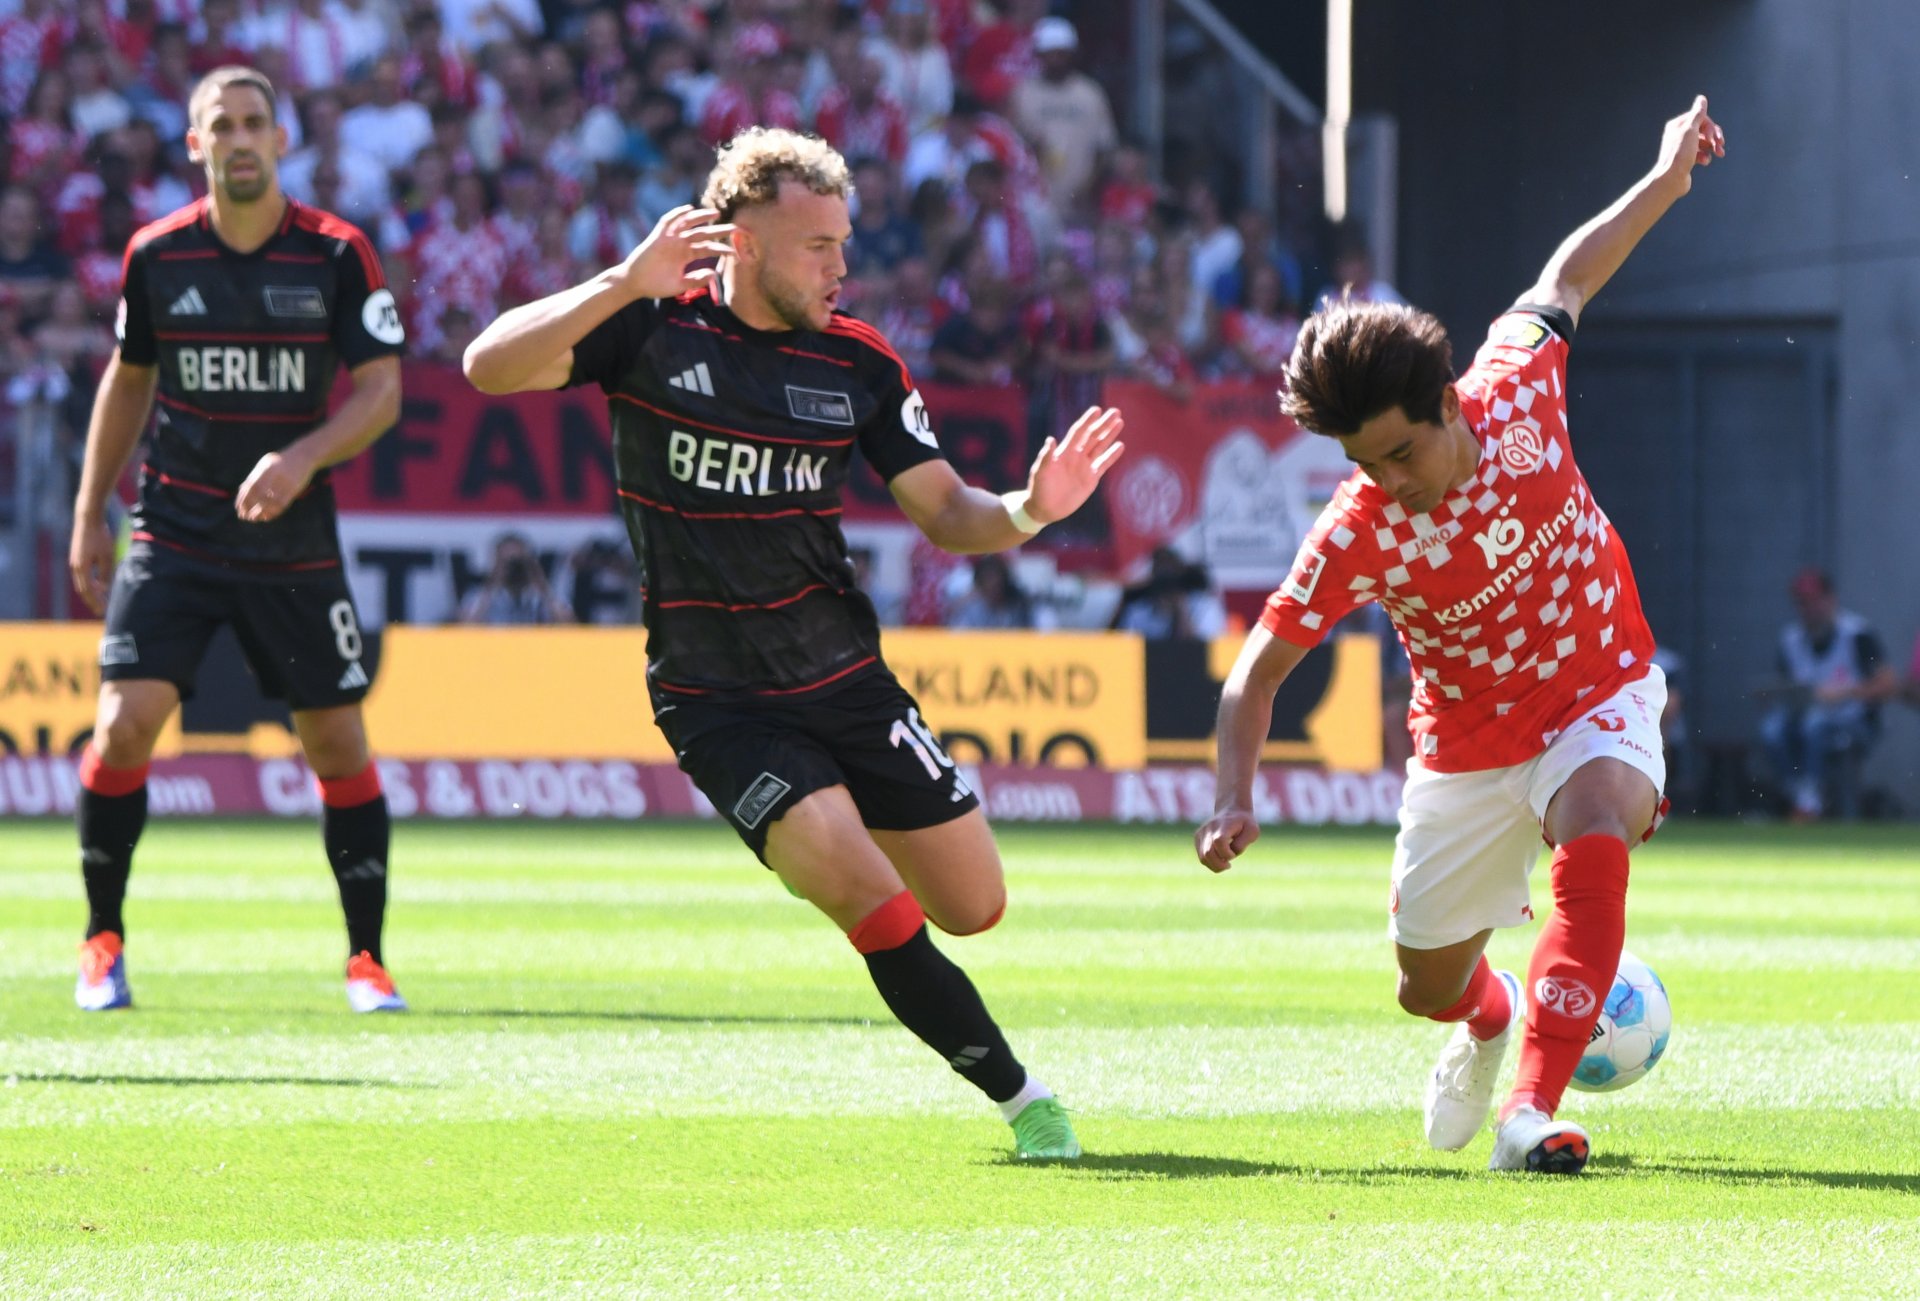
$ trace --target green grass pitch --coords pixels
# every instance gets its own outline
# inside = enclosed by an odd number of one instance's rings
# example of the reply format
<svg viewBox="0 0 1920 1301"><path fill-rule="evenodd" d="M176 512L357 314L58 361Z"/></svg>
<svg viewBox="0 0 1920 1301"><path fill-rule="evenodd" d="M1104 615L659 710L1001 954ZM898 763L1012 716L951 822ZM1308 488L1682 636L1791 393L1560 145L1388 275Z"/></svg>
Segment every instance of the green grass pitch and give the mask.
<svg viewBox="0 0 1920 1301"><path fill-rule="evenodd" d="M1419 1089L1446 1032L1394 1007L1383 915L1389 835L1276 829L1226 878L1209 877L1176 829L1004 830L1013 907L997 931L944 945L973 975L1023 1057L1072 1107L1089 1156L1073 1168L1015 1165L998 1114L886 1015L852 949L717 826L403 826L397 834L388 958L414 1013L375 1020L345 1010L337 908L311 825L153 824L135 867L129 917L135 1012L85 1016L71 1007L72 960L83 912L69 827L0 822L0 1296L1400 1296L1920 1295L1920 835L1911 829L1672 828L1635 858L1628 943L1663 975L1676 1011L1671 1050L1650 1078L1612 1096L1571 1095L1597 1156L1577 1181L1488 1175L1486 1135L1460 1155L1431 1152L1421 1139ZM1498 935L1492 956L1523 969L1531 930Z"/></svg>

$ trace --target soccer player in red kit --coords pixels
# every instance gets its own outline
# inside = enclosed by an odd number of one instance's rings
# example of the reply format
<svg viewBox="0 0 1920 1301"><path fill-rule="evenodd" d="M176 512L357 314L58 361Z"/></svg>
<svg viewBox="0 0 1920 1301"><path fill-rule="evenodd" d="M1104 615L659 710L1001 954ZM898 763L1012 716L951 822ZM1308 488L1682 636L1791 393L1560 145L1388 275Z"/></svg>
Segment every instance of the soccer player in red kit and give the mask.
<svg viewBox="0 0 1920 1301"><path fill-rule="evenodd" d="M1021 1158L1075 1159L1081 1148L1061 1105L1020 1063L965 973L930 942L926 922L961 936L995 926L1007 904L1002 865L978 800L883 659L874 606L858 589L840 521L844 485L856 450L884 477L908 518L943 549L976 553L1004 551L1082 506L1121 451L1119 413L1093 408L1040 451L1026 489L1003 497L966 485L946 460L907 366L874 328L836 309L851 229L845 160L818 138L754 127L722 147L699 209L675 209L624 262L571 289L503 314L466 351L466 374L486 392L543 390L594 382L609 396L619 503L645 576L646 670L655 719L684 769L761 861L846 933L892 1013L1001 1110ZM717 270L689 265L718 251Z"/></svg>
<svg viewBox="0 0 1920 1301"><path fill-rule="evenodd" d="M1339 303L1307 320L1289 366L1283 408L1307 430L1338 438L1358 469L1324 510L1239 657L1219 706L1217 811L1195 834L1201 863L1223 872L1260 834L1251 811L1253 774L1278 685L1346 612L1378 600L1393 619L1415 675L1409 722L1415 745L1403 798L1389 903L1403 1009L1457 1027L1426 1087L1426 1137L1444 1151L1463 1148L1485 1123L1512 1028L1523 1025L1517 1080L1500 1115L1490 1168L1574 1174L1587 1163L1589 1136L1554 1114L1592 1031L1623 947L1629 850L1658 825L1665 774L1658 723L1666 690L1623 545L1574 463L1567 422L1565 364L1579 313L1666 210L1690 189L1692 171L1725 151L1704 97L1666 125L1655 169L1561 244L1534 285L1498 320L1464 376L1452 378L1451 345L1435 317L1401 305ZM1491 970L1482 953L1494 930L1530 920L1528 879L1542 836L1552 848L1553 914L1542 928L1523 986L1513 974Z"/></svg>

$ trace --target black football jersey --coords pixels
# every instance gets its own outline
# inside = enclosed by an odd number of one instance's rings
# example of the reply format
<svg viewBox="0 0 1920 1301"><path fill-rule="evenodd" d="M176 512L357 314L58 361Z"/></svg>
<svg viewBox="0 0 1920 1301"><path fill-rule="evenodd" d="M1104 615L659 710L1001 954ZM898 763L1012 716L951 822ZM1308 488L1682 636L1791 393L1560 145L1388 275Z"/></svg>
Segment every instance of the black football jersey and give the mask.
<svg viewBox="0 0 1920 1301"><path fill-rule="evenodd" d="M644 571L643 612L648 631L649 678L658 692L720 696L793 695L830 688L879 667L879 630L874 608L857 588L841 521L843 491L855 445L885 479L941 455L924 404L905 366L874 328L839 312L824 331L760 332L704 292L672 300L641 300L615 314L576 345L570 384L599 383L609 396L618 494L634 549Z"/></svg>
<svg viewBox="0 0 1920 1301"><path fill-rule="evenodd" d="M339 566L339 549L331 478L322 470L299 500L270 523L243 522L234 511L235 494L262 456L285 447L324 421L336 371L401 352L405 334L376 253L360 230L330 213L290 200L280 228L259 249L238 253L218 239L204 198L139 230L126 250L117 334L122 362L158 368L155 417L140 478L134 538L236 569L278 573Z"/></svg>

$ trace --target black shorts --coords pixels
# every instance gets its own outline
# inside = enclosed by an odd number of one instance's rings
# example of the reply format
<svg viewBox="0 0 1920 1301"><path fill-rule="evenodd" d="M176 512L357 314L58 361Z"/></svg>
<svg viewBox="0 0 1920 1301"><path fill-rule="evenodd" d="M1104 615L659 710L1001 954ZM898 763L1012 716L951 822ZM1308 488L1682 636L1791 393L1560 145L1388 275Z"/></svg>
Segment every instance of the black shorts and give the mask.
<svg viewBox="0 0 1920 1301"><path fill-rule="evenodd" d="M801 703L772 699L720 703L656 694L656 722L674 748L680 767L764 863L768 830L789 808L817 789L846 785L865 825L872 830L914 830L945 823L978 807L978 799L922 719L914 698L885 669L861 677L830 693Z"/></svg>
<svg viewBox="0 0 1920 1301"><path fill-rule="evenodd" d="M230 575L157 546L135 544L117 569L109 600L100 652L101 677L104 681L155 679L174 683L184 700L192 696L197 671L213 636L224 623L232 626L249 667L266 695L300 711L358 703L372 685L355 607L342 570L333 567L283 579L251 574Z"/></svg>

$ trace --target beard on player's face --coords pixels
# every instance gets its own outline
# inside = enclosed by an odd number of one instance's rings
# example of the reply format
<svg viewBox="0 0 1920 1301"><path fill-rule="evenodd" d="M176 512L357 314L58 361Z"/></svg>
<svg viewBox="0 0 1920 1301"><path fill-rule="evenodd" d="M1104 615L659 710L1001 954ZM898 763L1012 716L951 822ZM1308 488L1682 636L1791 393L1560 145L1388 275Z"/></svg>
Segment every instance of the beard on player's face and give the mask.
<svg viewBox="0 0 1920 1301"><path fill-rule="evenodd" d="M755 268L755 288L769 309L791 330L819 330L831 316L830 308L818 297L807 293L777 274L769 262L763 260Z"/></svg>
<svg viewBox="0 0 1920 1301"><path fill-rule="evenodd" d="M267 166L258 156L244 153L230 156L219 169L219 184L224 197L231 202L246 203L258 201L267 194L271 181L271 174ZM236 159L252 164L252 170L237 177L232 170Z"/></svg>

